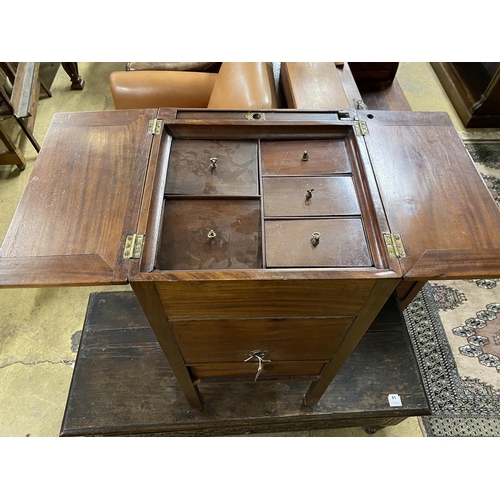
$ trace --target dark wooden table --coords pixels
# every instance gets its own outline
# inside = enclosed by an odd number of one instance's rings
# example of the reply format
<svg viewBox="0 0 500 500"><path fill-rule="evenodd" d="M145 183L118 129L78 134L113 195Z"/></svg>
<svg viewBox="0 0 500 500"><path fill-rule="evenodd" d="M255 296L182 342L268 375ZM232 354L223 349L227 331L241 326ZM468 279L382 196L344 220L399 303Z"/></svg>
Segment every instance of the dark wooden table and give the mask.
<svg viewBox="0 0 500 500"><path fill-rule="evenodd" d="M106 292L91 294L60 436L118 435L214 436L274 432L286 432L345 427L363 426L368 433L398 423L410 416L429 415L430 411L406 327L395 295L389 301L335 378L317 405L308 407L300 404L309 382L251 384L223 384L203 386L204 406L200 411L190 407L157 342L133 293L129 292ZM402 407L390 407L388 399L389 394L399 394Z"/></svg>

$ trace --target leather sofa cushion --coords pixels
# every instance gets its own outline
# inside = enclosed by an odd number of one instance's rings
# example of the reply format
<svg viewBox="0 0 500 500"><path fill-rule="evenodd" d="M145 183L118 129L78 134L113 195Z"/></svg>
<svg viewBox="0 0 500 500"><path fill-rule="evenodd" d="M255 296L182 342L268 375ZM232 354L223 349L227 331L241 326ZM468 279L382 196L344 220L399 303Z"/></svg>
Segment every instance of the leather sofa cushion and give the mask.
<svg viewBox="0 0 500 500"><path fill-rule="evenodd" d="M116 109L134 109L168 107L191 108L206 108L218 74L211 73L166 71L118 71L110 74L110 87Z"/></svg>
<svg viewBox="0 0 500 500"><path fill-rule="evenodd" d="M266 62L226 62L221 65L207 108L232 109L272 109L278 107L277 96L273 72L272 63Z"/></svg>

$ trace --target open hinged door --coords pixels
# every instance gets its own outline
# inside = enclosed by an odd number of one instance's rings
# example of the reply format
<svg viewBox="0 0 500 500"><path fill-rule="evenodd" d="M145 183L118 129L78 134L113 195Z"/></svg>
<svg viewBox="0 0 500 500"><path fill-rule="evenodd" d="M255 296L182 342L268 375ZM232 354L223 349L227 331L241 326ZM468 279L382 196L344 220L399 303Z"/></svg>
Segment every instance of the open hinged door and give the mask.
<svg viewBox="0 0 500 500"><path fill-rule="evenodd" d="M122 258L127 235L136 233L137 224L153 136L148 133L148 122L156 117L157 109L141 110L111 111L55 114L29 180L0 251L0 286L11 287L111 284L127 283L128 279L128 261Z"/></svg>
<svg viewBox="0 0 500 500"><path fill-rule="evenodd" d="M413 280L493 277L500 275L500 212L446 113L363 111L358 113L361 121L367 123L364 136L392 234L402 241L404 252L400 259L404 278Z"/></svg>

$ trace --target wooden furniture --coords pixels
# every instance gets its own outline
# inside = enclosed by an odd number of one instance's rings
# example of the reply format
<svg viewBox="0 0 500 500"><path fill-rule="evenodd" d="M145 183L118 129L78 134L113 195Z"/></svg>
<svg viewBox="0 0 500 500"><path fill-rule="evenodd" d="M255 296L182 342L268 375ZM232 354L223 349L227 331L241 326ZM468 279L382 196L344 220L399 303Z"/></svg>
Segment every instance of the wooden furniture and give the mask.
<svg viewBox="0 0 500 500"><path fill-rule="evenodd" d="M283 62L281 66L280 86L285 97L287 108L310 110L317 109L321 110L349 108L398 111L412 111L404 94L395 77L398 63L379 63Z"/></svg>
<svg viewBox="0 0 500 500"><path fill-rule="evenodd" d="M80 76L78 67L78 63L74 62L62 62L61 64L63 68L70 78L71 80L71 90L82 90L84 86L85 82L81 76Z"/></svg>
<svg viewBox="0 0 500 500"><path fill-rule="evenodd" d="M310 381L304 400L306 405L315 405L396 288L401 301L406 304L428 279L500 277L500 213L446 114L347 110L336 112L144 109L55 115L29 182L0 251L0 286L63 286L130 283L191 407L201 408L200 385L235 382Z"/></svg>
<svg viewBox="0 0 500 500"><path fill-rule="evenodd" d="M500 127L500 63L496 62L433 62L431 64L444 89L456 110L465 127Z"/></svg>
<svg viewBox="0 0 500 500"><path fill-rule="evenodd" d="M12 85L12 92L9 96L4 88L0 86L0 101L7 107L9 114L13 116L18 124L37 152L40 152L40 146L33 133L40 92L41 87L49 97L51 93L39 78L39 67L40 63L31 62L26 63L20 62L16 69L9 62L1 62L0 67ZM0 155L0 164L16 164L20 170L24 170L26 165L24 156L20 149L15 145L6 132L0 129L0 139L8 149L7 153Z"/></svg>
<svg viewBox="0 0 500 500"><path fill-rule="evenodd" d="M103 292L91 294L60 433L61 436L122 435L214 436L272 432L307 431L343 427L363 426L366 432L372 433L384 427L397 424L408 416L429 415L430 411L405 324L396 297L391 297L316 406L307 408L301 404L301 396L307 388L308 382L283 382L260 384L215 384L204 387L205 405L202 411L190 410L177 381L164 356L133 292ZM390 406L389 394L398 394L402 406Z"/></svg>

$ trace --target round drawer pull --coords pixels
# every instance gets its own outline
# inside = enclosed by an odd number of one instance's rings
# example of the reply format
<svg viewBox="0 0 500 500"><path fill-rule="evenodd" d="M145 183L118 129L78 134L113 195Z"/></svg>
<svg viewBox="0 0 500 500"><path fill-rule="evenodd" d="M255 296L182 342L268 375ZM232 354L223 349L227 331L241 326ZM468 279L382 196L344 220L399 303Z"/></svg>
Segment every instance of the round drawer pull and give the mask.
<svg viewBox="0 0 500 500"><path fill-rule="evenodd" d="M269 360L263 359L266 354L266 351L260 350L254 350L249 353L251 355L246 359L243 361L245 362L249 361L255 358L258 362L257 371L254 381L257 381L258 378L263 369L263 367L262 363L267 362L271 363L271 360Z"/></svg>
<svg viewBox="0 0 500 500"><path fill-rule="evenodd" d="M207 237L210 239L212 239L216 237L216 234L212 229L208 232Z"/></svg>
<svg viewBox="0 0 500 500"><path fill-rule="evenodd" d="M217 168L217 160L219 160L215 157L209 159L211 163L210 168L212 172Z"/></svg>
<svg viewBox="0 0 500 500"><path fill-rule="evenodd" d="M321 235L321 233L317 232L315 232L313 233L312 234L311 242L314 247L315 247L319 244Z"/></svg>
<svg viewBox="0 0 500 500"><path fill-rule="evenodd" d="M304 152L301 159L303 160L301 161L307 161L309 160L309 156L307 152L308 151L304 151Z"/></svg>

